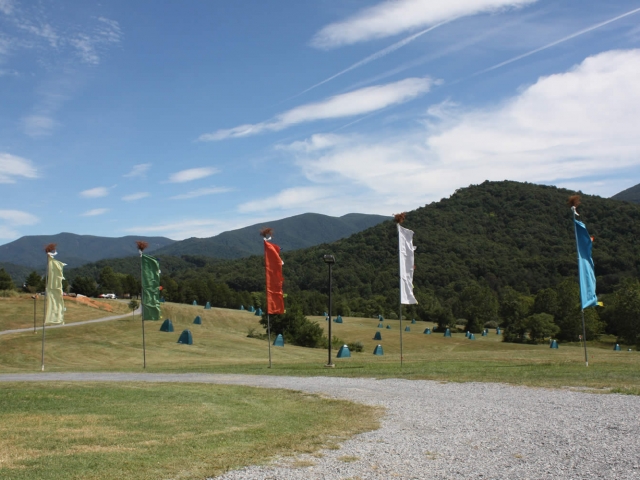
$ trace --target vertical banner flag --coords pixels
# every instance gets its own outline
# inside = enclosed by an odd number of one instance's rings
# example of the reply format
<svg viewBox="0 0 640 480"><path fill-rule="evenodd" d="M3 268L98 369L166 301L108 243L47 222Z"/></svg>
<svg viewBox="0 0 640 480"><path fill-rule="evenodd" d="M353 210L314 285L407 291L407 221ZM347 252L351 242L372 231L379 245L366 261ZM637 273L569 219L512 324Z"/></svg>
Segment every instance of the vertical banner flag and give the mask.
<svg viewBox="0 0 640 480"><path fill-rule="evenodd" d="M574 223L577 247L581 305L582 309L593 306L596 306L598 302L596 294L596 282L594 270L594 264L592 258L592 240L586 228L585 224L579 221L574 218Z"/></svg>
<svg viewBox="0 0 640 480"><path fill-rule="evenodd" d="M63 268L65 264L54 259L52 255L48 253L48 259L47 272L48 270L46 289L46 309L45 324L64 324L64 307L62 283L63 279Z"/></svg>
<svg viewBox="0 0 640 480"><path fill-rule="evenodd" d="M279 254L280 250L280 246L270 243L265 237L264 244L266 275L267 314L280 314L285 313L283 294L283 277L282 268L283 262Z"/></svg>
<svg viewBox="0 0 640 480"><path fill-rule="evenodd" d="M141 254L141 267L142 287L143 293L142 300L143 320L160 320L160 284L159 279L160 273L159 262L155 258L145 254Z"/></svg>
<svg viewBox="0 0 640 480"><path fill-rule="evenodd" d="M399 237L400 273L400 304L416 304L418 303L414 295L413 290L414 258L414 251L416 248L413 244L413 238L414 232L397 224Z"/></svg>

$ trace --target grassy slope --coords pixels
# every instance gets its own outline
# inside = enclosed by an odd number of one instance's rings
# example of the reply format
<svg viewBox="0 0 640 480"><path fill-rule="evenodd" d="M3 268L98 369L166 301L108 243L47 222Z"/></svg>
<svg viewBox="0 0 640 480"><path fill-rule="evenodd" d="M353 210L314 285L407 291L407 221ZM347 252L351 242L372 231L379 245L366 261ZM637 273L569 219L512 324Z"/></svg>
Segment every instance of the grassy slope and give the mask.
<svg viewBox="0 0 640 480"><path fill-rule="evenodd" d="M22 294L16 297L0 298L0 331L32 327L34 316L34 301L29 294ZM126 302L106 301L94 301L95 307L82 304L72 297L65 297L65 323L72 323L127 313L129 310ZM38 327L42 326L44 311L44 296L39 296L36 302L36 323Z"/></svg>
<svg viewBox="0 0 640 480"><path fill-rule="evenodd" d="M549 387L575 386L614 389L640 394L640 354L636 352L613 352L611 343L589 343L590 366L585 368L582 348L578 345L561 344L558 350L549 349L547 345L524 345L503 343L493 331L487 338L477 335L475 341L467 340L463 334L454 334L453 338L445 338L440 334L426 335L422 333L427 324L421 323L410 325L412 332L403 332L404 366L399 366L399 321L385 321L392 329L381 329L382 341L373 340L378 321L374 319L346 318L344 324L333 324L333 333L345 341L362 341L365 346L364 353L353 353L350 359L335 359L336 369L324 369L328 354L325 350L296 347L288 345L283 348L272 347L273 369L267 369L267 341L245 337L248 329L253 327L260 331L259 318L247 312L222 309L205 310L201 307L172 304L165 304L163 315L173 320L175 333L159 332L160 322L146 322L147 370L172 372L191 371L266 374L395 377L449 381L485 381ZM52 330L47 334L46 367L47 371L140 371L142 366L142 344L140 320L136 317L66 329ZM40 364L40 339L28 334L14 334L0 339L0 372L38 371ZM193 332L194 345L188 346L176 343L181 331L187 328ZM371 355L377 343L383 344L385 356L380 357ZM203 325L191 324L196 314L202 317ZM321 318L314 318L324 327L327 323Z"/></svg>
<svg viewBox="0 0 640 480"><path fill-rule="evenodd" d="M115 385L101 384L48 383L0 384L0 478L16 480L37 478L41 480L93 479L108 480L138 480L164 478L201 478L218 475L229 469L264 462L272 456L313 451L333 444L347 436L377 428L378 409L343 401L330 400L289 391L229 386L185 384L181 385L124 383Z"/></svg>

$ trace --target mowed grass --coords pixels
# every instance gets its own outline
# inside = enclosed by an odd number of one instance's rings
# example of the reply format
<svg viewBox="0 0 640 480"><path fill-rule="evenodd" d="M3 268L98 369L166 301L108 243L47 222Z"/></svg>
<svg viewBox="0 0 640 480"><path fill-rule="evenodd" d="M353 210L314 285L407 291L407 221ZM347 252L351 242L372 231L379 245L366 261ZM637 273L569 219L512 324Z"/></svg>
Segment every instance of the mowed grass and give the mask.
<svg viewBox="0 0 640 480"><path fill-rule="evenodd" d="M91 305L85 304L73 297L64 297L65 309L65 323L72 323L127 313L129 310L126 302L109 300L107 301L90 299ZM0 298L0 331L27 328L33 328L34 320L34 301L29 294L21 294L15 297ZM36 312L36 326L41 327L43 323L45 296L38 296L35 302Z"/></svg>
<svg viewBox="0 0 640 480"><path fill-rule="evenodd" d="M462 333L454 333L452 338L444 338L442 333L423 334L423 330L431 324L403 322L403 328L408 325L412 331L403 333L404 363L400 366L399 321L384 321L393 329L377 329L378 319L345 318L343 324L332 323L332 333L346 342L361 341L364 345L364 353L352 353L351 358L337 359L335 350L332 355L336 369L326 369L327 351L322 349L311 349L287 345L283 348L271 347L274 368L268 369L268 346L266 341L247 337L250 327L262 332L258 317L246 311L219 309L204 310L201 306L164 304L162 318L172 318L175 333L159 332L161 322L146 322L147 372L203 372L295 375L307 376L324 375L386 378L390 377L465 382L469 381L505 383L545 387L583 387L628 393L640 394L640 356L639 352L613 351L613 340L589 343L589 367L585 367L583 348L577 344L561 344L558 350L550 349L548 345L525 345L504 343L493 329L487 338L476 334L476 340L468 340ZM47 371L142 371L142 341L140 316L109 322L48 331L45 363ZM0 373L38 371L40 367L40 340L33 335L17 334L0 337ZM192 330L194 345L189 346L175 343L184 328ZM384 356L373 356L372 352L377 344L383 345ZM326 323L323 317L310 317L325 328ZM203 325L192 324L196 314L202 317ZM372 340L376 330L381 332L382 341Z"/></svg>
<svg viewBox="0 0 640 480"><path fill-rule="evenodd" d="M218 475L230 469L264 462L274 456L316 451L323 447L331 447L348 436L377 428L380 409L288 391L232 386L191 384L85 383L0 383L0 478L16 480L29 479L137 480L167 478L202 478Z"/></svg>

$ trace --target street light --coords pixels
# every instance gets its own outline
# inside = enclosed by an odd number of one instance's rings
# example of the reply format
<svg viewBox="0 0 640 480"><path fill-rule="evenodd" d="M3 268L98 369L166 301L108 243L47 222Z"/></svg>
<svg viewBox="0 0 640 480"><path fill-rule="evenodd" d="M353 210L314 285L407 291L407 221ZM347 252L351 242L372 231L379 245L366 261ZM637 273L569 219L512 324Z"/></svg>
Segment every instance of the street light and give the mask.
<svg viewBox="0 0 640 480"><path fill-rule="evenodd" d="M332 267L335 263L335 257L332 255L323 255L323 261L329 266L329 294L328 329L328 362L326 367L332 368L336 366L331 362L332 337L332 320L331 316L332 310Z"/></svg>

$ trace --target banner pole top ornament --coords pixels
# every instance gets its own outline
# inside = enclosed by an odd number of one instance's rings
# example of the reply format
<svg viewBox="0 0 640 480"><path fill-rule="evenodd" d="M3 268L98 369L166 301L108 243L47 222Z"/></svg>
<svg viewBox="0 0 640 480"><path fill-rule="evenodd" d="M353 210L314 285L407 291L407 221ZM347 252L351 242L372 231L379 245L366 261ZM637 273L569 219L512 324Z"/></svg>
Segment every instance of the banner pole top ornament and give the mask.
<svg viewBox="0 0 640 480"><path fill-rule="evenodd" d="M406 212L400 212L402 213L394 214L393 213L394 221L397 224L401 224L405 221L406 217Z"/></svg>
<svg viewBox="0 0 640 480"><path fill-rule="evenodd" d="M136 244L138 248L140 255L141 257L143 253L143 252L148 246L149 245L147 242L143 241L136 241Z"/></svg>
<svg viewBox="0 0 640 480"><path fill-rule="evenodd" d="M272 237L271 237L273 233L273 229L269 227L265 227L260 230L260 235L263 237L264 241L270 241Z"/></svg>
<svg viewBox="0 0 640 480"><path fill-rule="evenodd" d="M571 196L570 196L568 200L568 204L571 208L572 212L577 216L579 216L576 209L581 203L581 199L580 195L576 194Z"/></svg>
<svg viewBox="0 0 640 480"><path fill-rule="evenodd" d="M46 245L44 249L47 254L52 257L53 257L58 254L56 250L57 244L53 243L49 243L51 244Z"/></svg>

